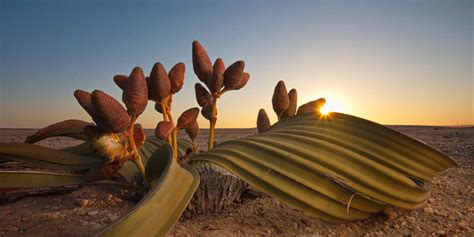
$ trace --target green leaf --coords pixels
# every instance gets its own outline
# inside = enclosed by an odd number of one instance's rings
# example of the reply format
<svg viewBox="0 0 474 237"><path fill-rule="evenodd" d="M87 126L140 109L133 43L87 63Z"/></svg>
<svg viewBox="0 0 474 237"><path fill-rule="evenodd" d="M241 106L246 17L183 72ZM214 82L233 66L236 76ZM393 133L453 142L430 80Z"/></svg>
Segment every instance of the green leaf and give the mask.
<svg viewBox="0 0 474 237"><path fill-rule="evenodd" d="M90 145L91 147L92 142L88 141L76 145L62 149L61 150L66 152L73 153L78 155L89 156L95 156L95 152L91 150Z"/></svg>
<svg viewBox="0 0 474 237"><path fill-rule="evenodd" d="M46 168L66 170L71 170L71 171L91 168L96 167L102 164L102 161L97 157L87 156L83 156L60 150L53 149L37 145L24 143L0 143L0 156L7 159L26 163Z"/></svg>
<svg viewBox="0 0 474 237"><path fill-rule="evenodd" d="M35 143L42 140L50 137L63 136L75 138L81 140L88 140L88 137L84 134L83 129L86 126L92 124L87 122L79 120L73 119L62 121L48 126L40 129L34 134L26 138L25 143Z"/></svg>
<svg viewBox="0 0 474 237"><path fill-rule="evenodd" d="M0 171L0 180L3 180L0 183L0 188L28 188L49 187L53 187L73 185L89 185L104 184L120 186L120 187L128 189L135 192L142 193L144 192L144 188L114 181L112 180L104 180L93 182L88 182L84 180L82 175L63 174L48 172L26 171Z"/></svg>
<svg viewBox="0 0 474 237"><path fill-rule="evenodd" d="M145 166L146 166L149 159L154 152L163 145L168 143L165 141L160 140L153 136L151 136L146 139L144 144L139 150L140 155ZM126 162L120 171L119 170L120 175L130 182L135 176L139 174L136 166L129 162ZM185 139L178 139L178 152L183 156L188 148L192 147L192 143Z"/></svg>
<svg viewBox="0 0 474 237"><path fill-rule="evenodd" d="M64 186L69 185L84 184L87 182L80 175L62 174L47 172L20 171L19 171L0 171L0 181L1 179L0 186L2 188L24 188L47 187Z"/></svg>
<svg viewBox="0 0 474 237"><path fill-rule="evenodd" d="M160 149L155 151L151 157L146 169L150 176L146 178L152 183L151 188L145 197L134 207L132 211L109 226L105 228L100 235L105 236L165 236L173 226L183 212L195 191L199 183L199 176L197 172L189 166L186 165L182 166L172 159L172 148L167 144L163 144Z"/></svg>
<svg viewBox="0 0 474 237"><path fill-rule="evenodd" d="M289 205L330 222L339 222L366 218L372 213L378 212L387 204L410 209L422 207L430 194L430 180L439 172L457 164L447 156L420 142L386 127L357 117L333 112L328 116L312 113L306 113L284 119L272 126L267 132L235 140L222 143L214 149L194 156L192 160L207 160L222 166L256 187Z"/></svg>

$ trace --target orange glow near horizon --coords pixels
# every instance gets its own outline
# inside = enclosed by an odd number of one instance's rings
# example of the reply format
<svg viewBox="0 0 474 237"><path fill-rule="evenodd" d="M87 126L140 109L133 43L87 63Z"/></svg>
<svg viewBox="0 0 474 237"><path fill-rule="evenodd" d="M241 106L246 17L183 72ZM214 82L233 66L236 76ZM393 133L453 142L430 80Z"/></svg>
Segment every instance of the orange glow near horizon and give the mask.
<svg viewBox="0 0 474 237"><path fill-rule="evenodd" d="M320 111L323 115L327 115L331 112L338 112L345 113L346 111L346 107L343 102L335 97L329 97L331 98L326 98L326 103L320 110Z"/></svg>

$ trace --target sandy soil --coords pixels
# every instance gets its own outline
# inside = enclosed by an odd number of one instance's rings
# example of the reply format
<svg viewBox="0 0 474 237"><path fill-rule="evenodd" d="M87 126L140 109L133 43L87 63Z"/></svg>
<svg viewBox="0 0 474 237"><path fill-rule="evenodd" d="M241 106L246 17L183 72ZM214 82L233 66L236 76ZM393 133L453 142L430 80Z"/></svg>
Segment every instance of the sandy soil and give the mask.
<svg viewBox="0 0 474 237"><path fill-rule="evenodd" d="M309 217L255 190L251 190L245 194L242 200L224 212L198 215L190 219L181 219L170 233L171 236L271 236L275 235L294 236L313 235L336 236L416 236L423 235L474 236L474 127L463 128L404 126L393 127L448 154L459 163L460 167L442 173L434 179L433 193L426 207L418 210L410 210L392 209L366 220L336 225L327 224L317 219ZM65 189L63 193L55 194L40 194L26 197L13 201L4 199L0 203L0 236L87 236L93 234L128 211L138 200L136 196L121 189L105 186L87 186ZM0 142L23 141L26 136L32 134L35 130L0 129ZM255 129L220 129L216 134L218 142L255 133ZM62 138L53 138L39 143L46 146L59 148L78 143L72 139ZM204 148L207 130L201 133L200 147Z"/></svg>

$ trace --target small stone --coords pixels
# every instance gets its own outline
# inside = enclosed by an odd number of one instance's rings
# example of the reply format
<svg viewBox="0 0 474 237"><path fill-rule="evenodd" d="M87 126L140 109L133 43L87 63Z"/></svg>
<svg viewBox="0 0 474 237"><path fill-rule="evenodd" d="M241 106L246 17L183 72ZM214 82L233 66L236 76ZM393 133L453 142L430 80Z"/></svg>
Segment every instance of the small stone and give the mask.
<svg viewBox="0 0 474 237"><path fill-rule="evenodd" d="M433 214L434 212L433 208L429 207L425 207L423 210L424 212L429 214Z"/></svg>
<svg viewBox="0 0 474 237"><path fill-rule="evenodd" d="M428 201L428 203L434 203L435 199L433 198L429 198Z"/></svg>
<svg viewBox="0 0 474 237"><path fill-rule="evenodd" d="M387 207L389 208L385 208L383 211L383 212L387 217L389 220L393 220L397 218L398 216L398 214L394 211L392 207Z"/></svg>
<svg viewBox="0 0 474 237"><path fill-rule="evenodd" d="M446 235L446 231L443 230L439 230L438 232L437 230L437 234L441 236L445 236Z"/></svg>
<svg viewBox="0 0 474 237"><path fill-rule="evenodd" d="M82 199L78 200L77 204L82 207L84 207L88 205L89 201L88 199Z"/></svg>
<svg viewBox="0 0 474 237"><path fill-rule="evenodd" d="M80 209L82 210L78 210L77 213L79 215L85 215L87 213L86 210Z"/></svg>
<svg viewBox="0 0 474 237"><path fill-rule="evenodd" d="M396 223L393 227L395 228L393 229L399 229L401 227L397 224Z"/></svg>
<svg viewBox="0 0 474 237"><path fill-rule="evenodd" d="M109 221L112 222L118 219L119 217L119 216L111 214L108 216Z"/></svg>
<svg viewBox="0 0 474 237"><path fill-rule="evenodd" d="M461 221L458 226L459 229L462 230L466 229L467 225L468 224L464 221Z"/></svg>
<svg viewBox="0 0 474 237"><path fill-rule="evenodd" d="M88 212L89 217L90 216L94 216L98 214L100 212L96 210L97 211L92 211Z"/></svg>
<svg viewBox="0 0 474 237"><path fill-rule="evenodd" d="M85 226L89 224L89 222L87 221L81 220L80 223L82 226Z"/></svg>
<svg viewBox="0 0 474 237"><path fill-rule="evenodd" d="M102 228L102 225L98 223L94 223L96 224L93 224L93 228L97 230L98 229Z"/></svg>

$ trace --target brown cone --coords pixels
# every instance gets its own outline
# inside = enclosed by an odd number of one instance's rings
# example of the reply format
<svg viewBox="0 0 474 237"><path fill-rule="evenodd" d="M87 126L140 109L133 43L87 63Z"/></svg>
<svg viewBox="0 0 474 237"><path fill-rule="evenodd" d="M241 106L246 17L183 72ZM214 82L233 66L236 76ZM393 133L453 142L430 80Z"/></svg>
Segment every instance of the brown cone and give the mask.
<svg viewBox="0 0 474 237"><path fill-rule="evenodd" d="M132 116L137 117L144 111L147 105L148 99L148 92L147 83L145 77L141 68L135 67L132 71L130 75L123 85L123 90L122 99L126 106L129 114Z"/></svg>
<svg viewBox="0 0 474 237"><path fill-rule="evenodd" d="M206 106L211 104L211 96L207 90L199 83L196 83L195 86L195 91L196 99L199 105L202 107Z"/></svg>
<svg viewBox="0 0 474 237"><path fill-rule="evenodd" d="M199 108L195 107L194 107L183 112L177 121L177 128L180 129L185 128L191 125L196 120L199 113Z"/></svg>
<svg viewBox="0 0 474 237"><path fill-rule="evenodd" d="M290 117L291 116L295 115L297 107L297 93L296 89L291 89L288 94L289 100L289 105L288 109L284 111L281 117L282 118Z"/></svg>
<svg viewBox="0 0 474 237"><path fill-rule="evenodd" d="M212 107L211 105L207 105L207 106L202 107L201 113L203 117L204 117L208 120L211 120L212 114Z"/></svg>
<svg viewBox="0 0 474 237"><path fill-rule="evenodd" d="M215 62L213 67L213 71L212 75L208 84L208 87L211 93L214 94L219 92L223 86L224 81L224 77L225 67L223 60L219 57Z"/></svg>
<svg viewBox="0 0 474 237"><path fill-rule="evenodd" d="M185 64L181 62L179 62L171 69L168 75L170 80L171 86L171 91L173 94L178 92L179 91L180 91L184 84L185 74Z"/></svg>
<svg viewBox="0 0 474 237"><path fill-rule="evenodd" d="M199 131L199 126L196 120L191 124L191 125L185 128L185 132L187 133L190 138L190 139L194 140L198 135L200 130Z"/></svg>
<svg viewBox="0 0 474 237"><path fill-rule="evenodd" d="M163 114L163 112L161 104L162 103L156 102L154 107L156 111L162 114Z"/></svg>
<svg viewBox="0 0 474 237"><path fill-rule="evenodd" d="M93 117L93 112L91 100L91 94L88 92L81 90L76 90L74 93L74 95L76 99L79 103L90 116Z"/></svg>
<svg viewBox="0 0 474 237"><path fill-rule="evenodd" d="M234 87L234 90L238 90L244 87L247 83L250 78L250 74L245 72L242 75L241 79L238 84Z"/></svg>
<svg viewBox="0 0 474 237"><path fill-rule="evenodd" d="M150 74L149 85L149 90L151 90L150 95L150 99L156 102L158 102L170 95L171 91L171 84L170 80L166 71L161 63L157 62L158 63L155 63Z"/></svg>
<svg viewBox="0 0 474 237"><path fill-rule="evenodd" d="M207 53L204 48L198 41L194 41L192 44L192 52L193 68L195 73L199 79L201 81L207 85L210 77L211 77L212 73L212 64Z"/></svg>
<svg viewBox="0 0 474 237"><path fill-rule="evenodd" d="M123 90L125 87L126 79L127 81L128 77L124 75L115 75L113 78L114 82L116 83L119 88Z"/></svg>
<svg viewBox="0 0 474 237"><path fill-rule="evenodd" d="M144 144L146 137L146 136L143 129L141 124L137 123L134 124L133 132L133 136L135 143L137 147L138 148L139 148Z"/></svg>
<svg viewBox="0 0 474 237"><path fill-rule="evenodd" d="M312 101L300 106L297 111L297 115L310 112L319 112L322 106L323 107L326 102L327 101L323 98L322 98Z"/></svg>
<svg viewBox="0 0 474 237"><path fill-rule="evenodd" d="M283 81L279 81L276 86L274 90L274 95L273 93L272 101L273 109L277 116L279 118L284 111L288 109L289 105L289 99L286 87L284 82Z"/></svg>
<svg viewBox="0 0 474 237"><path fill-rule="evenodd" d="M259 133L262 133L268 130L269 127L271 126L270 121L267 115L265 110L264 109L260 109L258 114L257 121L257 128Z"/></svg>
<svg viewBox="0 0 474 237"><path fill-rule="evenodd" d="M99 90L95 90L92 92L91 99L94 115L92 118L99 128L107 132L111 132L118 133L125 131L127 129L130 122L130 118L126 111L121 104L112 97L105 93Z"/></svg>
<svg viewBox="0 0 474 237"><path fill-rule="evenodd" d="M234 89L239 83L242 77L242 74L244 70L245 65L245 61L237 61L231 65L225 70L224 75L224 84L226 88L230 89Z"/></svg>
<svg viewBox="0 0 474 237"><path fill-rule="evenodd" d="M87 136L90 140L92 140L100 136L103 132L101 129L94 125L88 125L83 128L83 131Z"/></svg>
<svg viewBox="0 0 474 237"><path fill-rule="evenodd" d="M160 121L157 125L156 129L155 130L155 135L158 139L163 140L167 140L173 129L173 126L171 122L167 121Z"/></svg>

